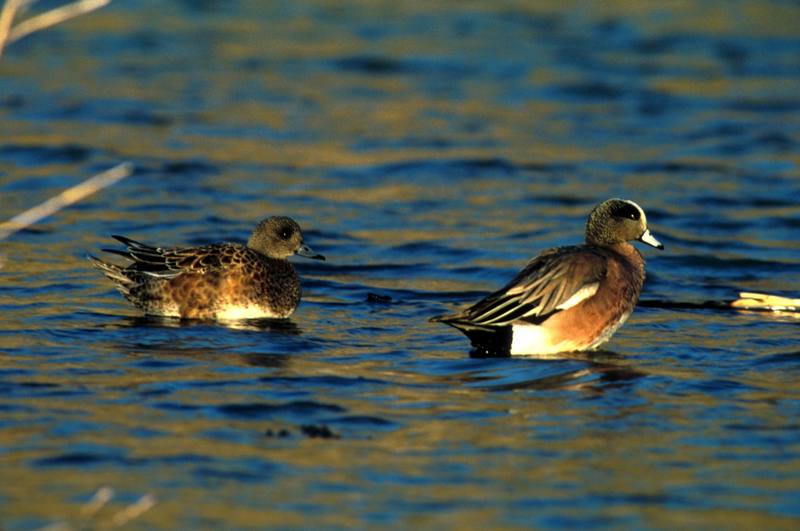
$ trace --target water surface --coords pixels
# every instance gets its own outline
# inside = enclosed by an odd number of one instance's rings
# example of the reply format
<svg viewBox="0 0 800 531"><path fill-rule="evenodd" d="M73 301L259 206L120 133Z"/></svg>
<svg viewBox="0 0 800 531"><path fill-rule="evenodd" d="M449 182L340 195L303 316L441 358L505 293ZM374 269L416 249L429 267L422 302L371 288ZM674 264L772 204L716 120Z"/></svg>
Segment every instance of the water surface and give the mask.
<svg viewBox="0 0 800 531"><path fill-rule="evenodd" d="M80 525L81 508L102 485L117 493L95 524L150 492L158 502L130 526L146 528L384 527L469 528L656 527L796 528L800 517L800 320L791 315L640 307L602 352L549 359L474 359L464 336L427 318L461 307L505 283L538 249L581 241L585 215L594 204L613 195L634 199L644 207L665 252L645 248L649 274L642 299L698 302L733 298L740 289L800 295L800 89L798 5L792 2L536 2L443 2L358 2L124 2L13 44L0 63L0 210L3 220L124 159L137 166L129 179L3 242L0 248L0 524L5 530L34 529L57 522ZM84 259L119 234L161 245L243 241L260 217L288 213L304 226L308 243L329 258L323 263L296 260L306 289L303 304L287 323L251 322L237 328L141 318Z"/></svg>

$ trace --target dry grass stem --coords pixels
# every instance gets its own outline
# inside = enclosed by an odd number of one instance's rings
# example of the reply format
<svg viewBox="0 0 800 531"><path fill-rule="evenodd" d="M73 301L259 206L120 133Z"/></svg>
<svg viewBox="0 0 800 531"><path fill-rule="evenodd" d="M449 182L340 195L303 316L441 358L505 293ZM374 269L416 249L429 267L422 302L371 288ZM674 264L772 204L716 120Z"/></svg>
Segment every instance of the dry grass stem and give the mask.
<svg viewBox="0 0 800 531"><path fill-rule="evenodd" d="M4 4L2 10L0 13L0 56L1 56L7 42L13 20L18 11L20 10L26 2L26 0L7 0Z"/></svg>
<svg viewBox="0 0 800 531"><path fill-rule="evenodd" d="M96 10L109 4L111 0L80 0L51 10L23 21L12 27L14 16L36 0L7 0L0 14L0 57L6 45L16 41L32 33L52 26L80 15Z"/></svg>
<svg viewBox="0 0 800 531"><path fill-rule="evenodd" d="M0 224L0 240L5 239L16 232L25 228L94 193L123 179L132 173L133 165L129 162L125 162L94 176L79 184L68 189L40 204L20 214L5 222Z"/></svg>
<svg viewBox="0 0 800 531"><path fill-rule="evenodd" d="M100 488L88 502L81 507L81 515L85 518L91 518L113 498L114 494L114 490L111 487L105 486Z"/></svg>
<svg viewBox="0 0 800 531"><path fill-rule="evenodd" d="M114 491L111 487L105 486L100 488L88 502L81 507L82 522L73 525L66 521L58 521L39 529L38 531L68 531L94 529L111 529L123 526L150 510L156 503L155 496L149 493L144 495L134 503L124 508L113 515L110 520L104 519L97 521L94 517L114 498Z"/></svg>
<svg viewBox="0 0 800 531"><path fill-rule="evenodd" d="M11 29L7 42L10 43L20 39L32 33L60 23L67 20L103 7L109 4L111 0L82 0L52 10L36 16L21 22Z"/></svg>
<svg viewBox="0 0 800 531"><path fill-rule="evenodd" d="M115 514L112 518L112 524L117 527L121 527L132 520L139 517L154 506L156 502L155 497L151 494L144 494L138 501Z"/></svg>

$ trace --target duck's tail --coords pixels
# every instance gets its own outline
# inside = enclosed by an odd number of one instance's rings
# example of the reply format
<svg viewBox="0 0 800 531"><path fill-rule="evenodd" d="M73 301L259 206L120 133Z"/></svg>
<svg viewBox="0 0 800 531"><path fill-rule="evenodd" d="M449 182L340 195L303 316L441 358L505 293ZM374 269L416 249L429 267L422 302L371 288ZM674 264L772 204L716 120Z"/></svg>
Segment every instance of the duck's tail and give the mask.
<svg viewBox="0 0 800 531"><path fill-rule="evenodd" d="M104 274L108 278L114 282L116 288L127 298L130 296L130 290L136 285L136 281L128 276L123 268L117 265L111 263L105 262L98 258L92 255L87 255L87 259L91 262L93 266Z"/></svg>
<svg viewBox="0 0 800 531"><path fill-rule="evenodd" d="M440 322L456 328L467 337L474 348L473 354L480 357L489 356L500 356L504 357L509 355L513 329L509 326L489 326L472 323L463 313L436 315L430 318L428 322Z"/></svg>

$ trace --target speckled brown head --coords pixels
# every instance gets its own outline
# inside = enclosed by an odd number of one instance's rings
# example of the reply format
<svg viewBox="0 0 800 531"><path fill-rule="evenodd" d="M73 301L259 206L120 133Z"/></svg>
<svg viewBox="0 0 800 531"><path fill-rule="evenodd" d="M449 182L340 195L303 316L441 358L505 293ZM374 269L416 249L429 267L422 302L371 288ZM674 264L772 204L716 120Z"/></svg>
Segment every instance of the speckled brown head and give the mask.
<svg viewBox="0 0 800 531"><path fill-rule="evenodd" d="M647 218L641 207L632 201L614 198L605 201L594 208L589 215L586 226L586 244L608 246L632 240L637 240L659 249L663 249L663 245L651 234L647 226Z"/></svg>
<svg viewBox="0 0 800 531"><path fill-rule="evenodd" d="M315 253L305 244L301 228L293 219L283 216L274 216L262 220L255 228L247 243L247 247L266 256L276 259L285 259L294 254L313 259L325 260L324 256Z"/></svg>

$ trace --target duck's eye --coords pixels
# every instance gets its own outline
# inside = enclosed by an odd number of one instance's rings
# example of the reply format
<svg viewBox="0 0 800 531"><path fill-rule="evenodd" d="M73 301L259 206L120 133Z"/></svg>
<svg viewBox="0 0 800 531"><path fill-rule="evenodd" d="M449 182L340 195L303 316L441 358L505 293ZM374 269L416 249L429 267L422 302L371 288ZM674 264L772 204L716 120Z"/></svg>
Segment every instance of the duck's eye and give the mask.
<svg viewBox="0 0 800 531"><path fill-rule="evenodd" d="M614 217L624 218L634 220L640 220L641 218L640 213L638 209L632 205L628 203L621 203L614 207L611 213Z"/></svg>
<svg viewBox="0 0 800 531"><path fill-rule="evenodd" d="M289 240L292 236L293 232L291 228L285 227L287 228L283 228L279 231L279 235L281 239L285 240Z"/></svg>

